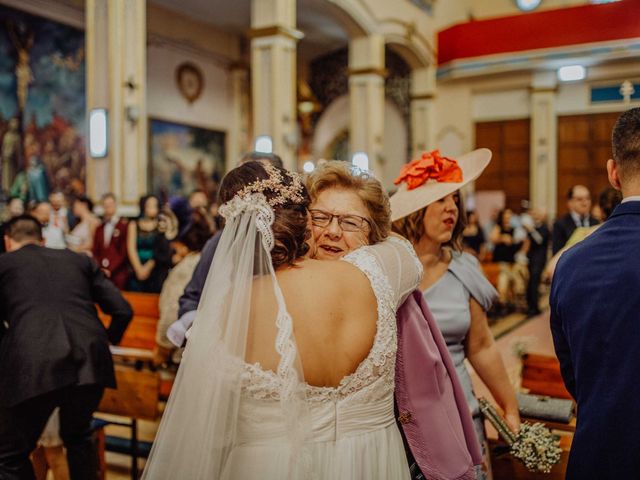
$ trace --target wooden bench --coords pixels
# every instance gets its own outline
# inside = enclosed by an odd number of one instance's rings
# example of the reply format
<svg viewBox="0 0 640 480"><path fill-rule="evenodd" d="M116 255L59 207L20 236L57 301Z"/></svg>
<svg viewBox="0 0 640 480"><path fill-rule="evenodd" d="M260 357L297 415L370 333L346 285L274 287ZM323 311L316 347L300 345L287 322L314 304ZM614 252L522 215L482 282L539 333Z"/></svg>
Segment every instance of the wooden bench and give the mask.
<svg viewBox="0 0 640 480"><path fill-rule="evenodd" d="M498 283L498 279L500 272L500 267L498 263L490 262L482 262L481 267L485 276L492 285L497 288Z"/></svg>
<svg viewBox="0 0 640 480"><path fill-rule="evenodd" d="M572 397L566 389L561 375L559 362L557 358L553 356L534 354L529 353L522 356L523 367L522 370L522 387L528 390L529 393L559 398L572 399Z"/></svg>
<svg viewBox="0 0 640 480"><path fill-rule="evenodd" d="M160 378L157 372L116 364L115 369L117 385L117 389L106 389L98 409L98 418L94 418L94 428L97 432L98 451L101 475L106 472L106 464L104 456L104 450L131 455L131 479L138 479L138 457L148 458L151 447L151 442L141 442L138 438L138 427L137 423L139 419L155 421L159 418L158 399L160 388ZM126 427L131 429L130 438L105 435L104 428L108 425L117 425ZM127 417L126 421L103 417L99 414L115 415L119 417Z"/></svg>
<svg viewBox="0 0 640 480"><path fill-rule="evenodd" d="M154 349L156 345L156 334L159 317L159 295L134 292L121 292L130 304L134 314L118 346L111 346L111 351L114 358L117 389L107 389L98 408L98 418L94 419L94 426L96 430L101 474L104 475L105 469L104 450L131 455L131 475L133 479L138 479L138 458L147 458L152 443L138 441L138 420L157 420L159 416L159 401L162 390L168 398L172 381L161 382L160 375L152 364ZM103 428L108 425L124 426L131 429L130 438L106 435ZM105 326L109 325L111 318L98 308L98 314ZM101 417L100 414L116 415L124 420Z"/></svg>
<svg viewBox="0 0 640 480"><path fill-rule="evenodd" d="M121 292L132 308L134 315L125 332L120 344L116 347L112 347L112 352L116 355L137 355L144 359L152 359L152 353L156 345L156 332L160 314L158 305L159 301L159 294L153 294L134 292ZM105 326L108 326L111 320L109 316L103 312L98 307L98 314Z"/></svg>

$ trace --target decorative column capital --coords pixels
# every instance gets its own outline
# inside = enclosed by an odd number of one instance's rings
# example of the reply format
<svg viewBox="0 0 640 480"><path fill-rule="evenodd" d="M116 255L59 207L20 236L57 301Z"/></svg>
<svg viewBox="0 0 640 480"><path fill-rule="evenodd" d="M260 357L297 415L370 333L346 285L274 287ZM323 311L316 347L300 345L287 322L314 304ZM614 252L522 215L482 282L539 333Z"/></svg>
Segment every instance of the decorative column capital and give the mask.
<svg viewBox="0 0 640 480"><path fill-rule="evenodd" d="M387 78L390 72L385 68L351 68L347 71L349 76L366 75L377 75L383 78Z"/></svg>
<svg viewBox="0 0 640 480"><path fill-rule="evenodd" d="M297 42L304 38L304 33L294 28L278 25L271 25L273 26L268 26L256 28L252 28L247 34L248 39L255 39L265 37L276 37L276 36L288 38Z"/></svg>
<svg viewBox="0 0 640 480"><path fill-rule="evenodd" d="M352 38L349 45L349 67L350 71L355 71L359 72L363 70L383 70L385 66L385 41L383 36L378 34L374 34L367 36Z"/></svg>

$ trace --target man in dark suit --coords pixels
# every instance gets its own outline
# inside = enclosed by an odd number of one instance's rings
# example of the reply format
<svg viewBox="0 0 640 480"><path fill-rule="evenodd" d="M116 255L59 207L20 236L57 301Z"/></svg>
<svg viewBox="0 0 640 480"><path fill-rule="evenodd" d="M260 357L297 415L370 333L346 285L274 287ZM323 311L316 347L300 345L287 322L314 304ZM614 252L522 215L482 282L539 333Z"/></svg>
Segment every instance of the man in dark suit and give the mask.
<svg viewBox="0 0 640 480"><path fill-rule="evenodd" d="M36 219L27 214L11 219L6 229L5 242L8 252L0 257L0 478L5 480L34 478L29 456L54 409L59 407L61 437L65 445L72 480L96 479L97 467L91 437L90 424L93 413L98 406L105 387L115 387L115 378L109 345L119 342L132 316L131 307L90 258L67 250L54 250L43 247L42 228ZM96 314L95 302L113 318L107 331Z"/></svg>
<svg viewBox="0 0 640 480"><path fill-rule="evenodd" d="M591 203L591 195L587 187L580 185L573 185L567 193L569 213L556 219L553 227L552 240L552 254L555 254L564 247L574 230L579 227L589 227L597 224L598 220L594 217L590 215Z"/></svg>
<svg viewBox="0 0 640 480"><path fill-rule="evenodd" d="M128 222L117 215L117 204L115 195L111 193L107 193L102 198L101 202L103 209L103 222L98 227L95 232L92 252L95 260L108 278L121 290L125 289L130 272L127 249L127 228Z"/></svg>
<svg viewBox="0 0 640 480"><path fill-rule="evenodd" d="M607 169L610 183L624 195L622 202L598 230L562 254L554 274L550 297L552 334L565 385L577 402L577 426L571 449L567 473L567 479L637 479L640 471L640 417L638 413L640 398L640 294L640 115L640 108L635 108L622 114L615 124L612 137L613 159L608 160Z"/></svg>
<svg viewBox="0 0 640 480"><path fill-rule="evenodd" d="M547 223L546 211L540 208L536 208L531 211L531 218L532 222L523 222L523 226L527 232L530 243L529 249L527 253L528 261L529 277L526 294L528 307L527 316L534 316L540 314L539 303L539 288L543 271L547 262L550 232Z"/></svg>

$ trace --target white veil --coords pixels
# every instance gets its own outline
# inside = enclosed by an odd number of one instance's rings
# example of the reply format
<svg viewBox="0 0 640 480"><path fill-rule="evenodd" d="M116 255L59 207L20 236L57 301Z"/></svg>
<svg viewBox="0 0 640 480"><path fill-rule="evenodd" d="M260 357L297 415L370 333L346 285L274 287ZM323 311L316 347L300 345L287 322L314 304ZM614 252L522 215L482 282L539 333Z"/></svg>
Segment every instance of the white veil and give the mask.
<svg viewBox="0 0 640 480"><path fill-rule="evenodd" d="M302 367L294 340L291 319L287 313L272 263L271 252L274 242L271 226L274 220L273 204L282 204L284 199L290 201L292 194L284 189L279 198L269 200L260 192L265 182L274 181L273 168L265 168L271 179L254 182L221 207L220 211L226 219L226 225L204 287L203 293L178 373L143 475L143 479L171 479L208 480L226 478L225 466L233 449L238 446L239 418L244 384L247 380L247 342L252 339L251 319L262 312L251 311L256 294L272 296L274 307L269 319L276 341L267 348L274 348L279 355L277 364L278 396L282 411L282 428L290 442L288 478L303 478L311 471L310 456L305 452L304 441L309 432L309 411L306 404ZM276 180L282 180L280 172L276 171ZM275 190L273 183L265 188Z"/></svg>

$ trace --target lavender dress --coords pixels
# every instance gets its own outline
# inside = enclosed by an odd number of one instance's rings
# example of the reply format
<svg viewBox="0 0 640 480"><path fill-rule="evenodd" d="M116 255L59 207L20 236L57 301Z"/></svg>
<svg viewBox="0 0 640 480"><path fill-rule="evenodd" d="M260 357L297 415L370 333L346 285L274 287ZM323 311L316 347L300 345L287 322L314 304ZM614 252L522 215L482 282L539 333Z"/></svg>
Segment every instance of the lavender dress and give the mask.
<svg viewBox="0 0 640 480"><path fill-rule="evenodd" d="M454 252L447 271L438 281L424 292L424 297L441 331L454 364L472 414L478 435L479 442L483 448L485 471L489 468L488 455L484 433L483 419L480 415L479 405L474 393L470 376L464 364L465 355L464 344L470 326L471 318L469 306L469 302L472 296L487 312L499 294L482 273L478 260L472 254ZM478 479L488 478L486 473L478 472Z"/></svg>

